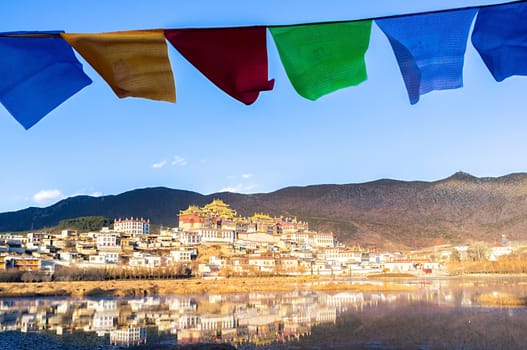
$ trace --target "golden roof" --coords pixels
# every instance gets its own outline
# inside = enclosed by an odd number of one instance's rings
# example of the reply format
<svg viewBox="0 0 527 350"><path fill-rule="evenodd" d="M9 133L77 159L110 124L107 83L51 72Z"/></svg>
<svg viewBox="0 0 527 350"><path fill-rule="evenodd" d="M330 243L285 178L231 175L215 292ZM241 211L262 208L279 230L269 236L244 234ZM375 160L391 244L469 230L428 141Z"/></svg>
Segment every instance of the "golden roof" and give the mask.
<svg viewBox="0 0 527 350"><path fill-rule="evenodd" d="M267 214L260 213L256 213L249 219L254 222L255 221L273 222L274 224L275 220L272 217Z"/></svg>
<svg viewBox="0 0 527 350"><path fill-rule="evenodd" d="M211 214L218 216L230 218L232 218L236 216L236 211L230 208L230 206L222 201L221 199L216 199L211 202L212 203L207 204L201 209L201 213L207 216Z"/></svg>
<svg viewBox="0 0 527 350"><path fill-rule="evenodd" d="M209 208L220 207L228 208L231 207L220 199L215 199L210 203L205 205L204 208L205 209Z"/></svg>
<svg viewBox="0 0 527 350"><path fill-rule="evenodd" d="M200 213L200 210L198 206L194 205L189 205L189 207L188 208L184 210L180 210L179 216L180 215L192 214L196 214Z"/></svg>

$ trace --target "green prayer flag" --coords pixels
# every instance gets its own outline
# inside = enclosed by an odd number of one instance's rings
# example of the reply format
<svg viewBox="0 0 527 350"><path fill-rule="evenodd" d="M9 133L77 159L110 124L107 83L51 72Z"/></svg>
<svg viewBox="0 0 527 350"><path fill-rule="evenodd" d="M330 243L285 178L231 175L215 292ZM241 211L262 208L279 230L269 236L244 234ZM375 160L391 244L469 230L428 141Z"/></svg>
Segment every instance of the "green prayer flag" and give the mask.
<svg viewBox="0 0 527 350"><path fill-rule="evenodd" d="M343 88L359 84L367 79L366 67L364 59L364 55L369 45L371 26L371 20L349 22L270 27L269 28L278 49L279 54L287 74L296 91L302 96L311 100L315 100L322 96Z"/></svg>

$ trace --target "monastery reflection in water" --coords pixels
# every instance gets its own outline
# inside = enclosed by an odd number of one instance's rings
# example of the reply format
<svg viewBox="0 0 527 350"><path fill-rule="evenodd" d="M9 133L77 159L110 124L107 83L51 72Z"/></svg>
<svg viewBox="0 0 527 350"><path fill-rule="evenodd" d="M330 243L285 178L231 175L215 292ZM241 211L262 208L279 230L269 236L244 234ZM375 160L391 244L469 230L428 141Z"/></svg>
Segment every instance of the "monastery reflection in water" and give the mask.
<svg viewBox="0 0 527 350"><path fill-rule="evenodd" d="M376 306L380 303L391 303L403 300L426 300L442 304L470 303L470 297L453 298L451 294L440 293L440 289L427 287L418 292L393 294L387 293L322 292L300 291L281 293L214 294L190 296L166 296L135 298L78 298L10 299L0 300L0 331L39 332L51 332L60 335L76 332L91 332L101 336L109 336L110 344L124 346L143 344L152 336L167 338L178 344L205 342L226 342L234 344L247 343L264 344L277 341L286 342L310 333L313 326L335 322L340 313L357 311Z"/></svg>

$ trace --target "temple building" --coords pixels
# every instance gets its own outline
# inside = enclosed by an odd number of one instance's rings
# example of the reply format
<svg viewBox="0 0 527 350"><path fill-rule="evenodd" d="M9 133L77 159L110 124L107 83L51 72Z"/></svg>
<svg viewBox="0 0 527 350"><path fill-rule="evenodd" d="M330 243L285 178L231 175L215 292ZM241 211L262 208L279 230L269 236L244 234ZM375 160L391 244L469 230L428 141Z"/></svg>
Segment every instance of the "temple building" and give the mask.
<svg viewBox="0 0 527 350"><path fill-rule="evenodd" d="M179 228L183 230L204 229L235 231L237 228L237 224L241 218L237 216L236 211L230 208L230 206L219 199L215 199L210 203L201 208L191 204L187 209L179 211Z"/></svg>
<svg viewBox="0 0 527 350"><path fill-rule="evenodd" d="M272 234L277 234L277 224L275 219L270 216L266 214L260 213L256 213L249 218L248 230L247 231L248 233L257 232Z"/></svg>
<svg viewBox="0 0 527 350"><path fill-rule="evenodd" d="M335 243L333 234L327 233L310 232L306 222L299 221L295 218L283 217L276 218L264 213L257 213L247 218L238 216L236 211L220 199L216 199L201 208L195 205L191 205L186 209L179 212L179 238L182 243L190 245L205 243L222 243L233 244L238 240L243 240L247 245L251 242L264 243L268 245L277 244L280 240L306 247L333 247Z"/></svg>
<svg viewBox="0 0 527 350"><path fill-rule="evenodd" d="M190 205L187 209L180 211L179 216L179 228L183 230L199 229L203 227L205 222L205 216L201 212L200 208L194 205Z"/></svg>
<svg viewBox="0 0 527 350"><path fill-rule="evenodd" d="M215 199L210 203L206 205L202 209L202 213L205 217L205 227L213 229L234 230L236 229L236 221L237 215L236 211L230 208L230 206L219 199Z"/></svg>
<svg viewBox="0 0 527 350"><path fill-rule="evenodd" d="M137 218L127 218L123 219L114 219L114 231L125 233L128 233L134 235L149 234L150 230L150 220L146 220L142 218L141 219Z"/></svg>

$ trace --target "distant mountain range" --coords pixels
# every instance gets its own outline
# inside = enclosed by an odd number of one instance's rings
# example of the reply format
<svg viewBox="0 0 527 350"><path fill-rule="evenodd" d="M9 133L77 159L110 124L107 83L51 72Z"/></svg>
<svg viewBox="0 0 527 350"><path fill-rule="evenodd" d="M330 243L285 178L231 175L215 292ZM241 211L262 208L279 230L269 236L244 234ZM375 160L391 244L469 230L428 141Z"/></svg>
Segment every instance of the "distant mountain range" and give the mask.
<svg viewBox="0 0 527 350"><path fill-rule="evenodd" d="M0 213L0 232L35 230L56 225L60 220L84 216L104 216L108 218L142 217L151 219L151 223L168 226L178 226L178 212L191 204L202 206L214 199L222 199L243 216L249 216L255 213L266 213L276 216L293 216L310 223L310 229L335 232L339 240L348 243L358 243L388 247L420 247L439 242L453 243L471 240L495 242L504 234L511 240L527 240L527 173L520 173L494 178L478 178L461 171L448 178L434 182L382 180L358 184L330 185L315 185L303 187L288 187L271 193L251 194L241 194L225 192L205 195L194 192L159 187L134 190L120 194L99 197L81 196L72 197L45 208L31 207L20 211Z"/></svg>

